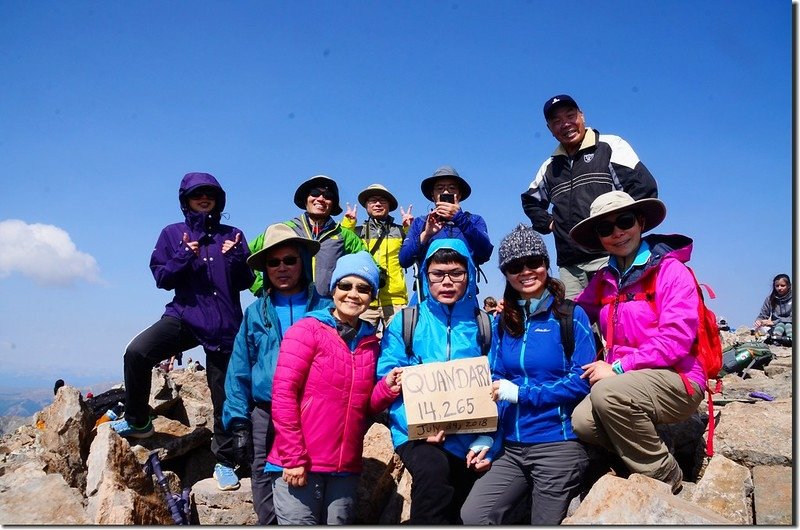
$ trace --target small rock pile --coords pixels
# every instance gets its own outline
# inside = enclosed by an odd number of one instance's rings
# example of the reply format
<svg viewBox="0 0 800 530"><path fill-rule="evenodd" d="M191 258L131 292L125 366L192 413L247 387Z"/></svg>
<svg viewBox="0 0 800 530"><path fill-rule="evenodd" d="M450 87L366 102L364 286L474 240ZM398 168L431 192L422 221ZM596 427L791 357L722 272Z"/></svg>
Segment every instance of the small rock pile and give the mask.
<svg viewBox="0 0 800 530"><path fill-rule="evenodd" d="M93 429L90 412L78 390L69 386L60 389L53 403L35 415L33 424L25 425L0 439L0 524L173 524L161 490L143 467L150 453L156 450L172 492L180 493L182 487L191 487L192 523L207 525L256 525L249 478L242 478L238 491L219 491L212 476L215 461L209 447L214 425L211 401L204 372L174 371L166 373L156 368L153 372L150 404L158 416L154 420L155 436L130 442L114 433L106 423ZM715 456L705 457L708 416L705 402L691 421L659 431L684 468L684 490L674 496L667 485L635 473L625 480L611 473L602 476L581 500L575 499L563 524L668 524L792 525L792 350L771 345L775 358L764 369L750 370L744 379L735 373L724 377L722 394L715 394ZM392 448L389 430L380 422L371 425L365 439L357 522L367 524L402 524L409 519L411 478ZM750 340L749 330L742 328L733 333L722 332L724 344ZM526 522L529 517L523 502L511 522ZM763 401L749 396L754 390L774 396L774 401Z"/></svg>

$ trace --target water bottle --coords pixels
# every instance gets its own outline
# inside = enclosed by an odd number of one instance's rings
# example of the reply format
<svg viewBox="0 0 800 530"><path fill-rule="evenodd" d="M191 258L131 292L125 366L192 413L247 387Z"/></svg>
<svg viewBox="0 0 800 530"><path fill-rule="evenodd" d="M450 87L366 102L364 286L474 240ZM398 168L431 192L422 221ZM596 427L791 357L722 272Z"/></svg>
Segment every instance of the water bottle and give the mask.
<svg viewBox="0 0 800 530"><path fill-rule="evenodd" d="M119 419L119 413L124 405L120 401L114 407L110 408L97 420L95 424L95 428L101 424L109 421L113 421Z"/></svg>

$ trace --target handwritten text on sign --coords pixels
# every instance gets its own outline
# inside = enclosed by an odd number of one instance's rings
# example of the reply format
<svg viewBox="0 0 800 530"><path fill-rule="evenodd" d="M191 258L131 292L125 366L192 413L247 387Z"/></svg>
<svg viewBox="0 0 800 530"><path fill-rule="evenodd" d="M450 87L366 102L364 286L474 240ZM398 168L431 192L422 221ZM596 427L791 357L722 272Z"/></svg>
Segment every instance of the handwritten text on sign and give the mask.
<svg viewBox="0 0 800 530"><path fill-rule="evenodd" d="M450 433L461 433L494 432L497 424L497 406L491 399L491 378L487 358L485 356L473 358L425 364L404 368L402 379L402 389L408 423L409 439L419 439L434 435L440 430Z"/></svg>

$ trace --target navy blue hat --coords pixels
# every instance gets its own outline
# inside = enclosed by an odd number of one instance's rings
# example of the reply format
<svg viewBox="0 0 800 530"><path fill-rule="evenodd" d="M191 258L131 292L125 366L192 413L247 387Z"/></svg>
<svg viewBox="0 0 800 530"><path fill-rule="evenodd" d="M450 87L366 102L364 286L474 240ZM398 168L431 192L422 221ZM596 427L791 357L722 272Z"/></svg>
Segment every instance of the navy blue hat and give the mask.
<svg viewBox="0 0 800 530"><path fill-rule="evenodd" d="M578 110L580 110L579 106L571 96L564 94L560 94L548 99L545 103L543 109L544 116L546 120L549 120L553 111L560 107L565 106L573 107Z"/></svg>

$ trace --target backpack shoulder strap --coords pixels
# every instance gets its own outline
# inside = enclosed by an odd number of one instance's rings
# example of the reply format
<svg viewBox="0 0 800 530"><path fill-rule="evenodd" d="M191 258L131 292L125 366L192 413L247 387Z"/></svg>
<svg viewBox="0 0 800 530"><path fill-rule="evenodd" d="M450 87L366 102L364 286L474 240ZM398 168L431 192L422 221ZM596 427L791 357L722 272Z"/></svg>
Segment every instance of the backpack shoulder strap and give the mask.
<svg viewBox="0 0 800 530"><path fill-rule="evenodd" d="M487 355L491 346L492 333L491 328L491 320L488 314L483 309L476 308L476 319L478 327L478 338L482 355Z"/></svg>
<svg viewBox="0 0 800 530"><path fill-rule="evenodd" d="M565 299L561 304L560 309L563 315L559 317L559 324L560 328L562 345L567 361L571 360L575 345L574 330L574 314L575 302L571 300Z"/></svg>
<svg viewBox="0 0 800 530"><path fill-rule="evenodd" d="M408 357L413 356L413 337L416 325L417 325L419 315L418 310L418 306L414 305L402 309L401 318L402 316L402 334L406 353Z"/></svg>

